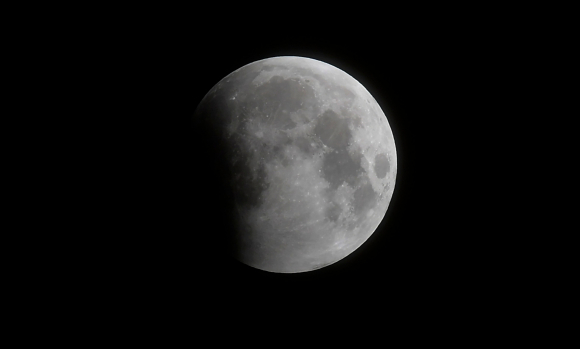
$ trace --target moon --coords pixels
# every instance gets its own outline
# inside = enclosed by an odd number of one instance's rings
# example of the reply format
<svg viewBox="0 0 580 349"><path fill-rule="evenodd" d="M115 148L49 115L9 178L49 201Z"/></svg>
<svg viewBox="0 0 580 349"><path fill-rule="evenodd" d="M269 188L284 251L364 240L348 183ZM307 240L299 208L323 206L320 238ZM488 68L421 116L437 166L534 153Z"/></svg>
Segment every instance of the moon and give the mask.
<svg viewBox="0 0 580 349"><path fill-rule="evenodd" d="M208 175L200 185L206 188L206 210L220 212L213 217L216 227L212 234L222 234L223 248L242 263L261 270L278 273L298 273L319 269L341 260L358 248L372 235L384 217L392 197L397 171L397 158L394 138L387 118L377 102L362 84L342 70L319 60L293 56L282 56L255 61L232 72L216 84L205 96L197 107L193 119L196 140L202 152L199 169Z"/></svg>

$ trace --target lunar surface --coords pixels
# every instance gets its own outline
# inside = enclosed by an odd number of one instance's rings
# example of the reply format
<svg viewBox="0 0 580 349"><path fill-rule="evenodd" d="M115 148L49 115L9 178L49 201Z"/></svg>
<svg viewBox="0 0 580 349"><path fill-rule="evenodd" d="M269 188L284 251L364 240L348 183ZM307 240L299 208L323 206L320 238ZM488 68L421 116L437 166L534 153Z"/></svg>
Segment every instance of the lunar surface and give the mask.
<svg viewBox="0 0 580 349"><path fill-rule="evenodd" d="M361 246L374 232L384 217L393 194L397 169L397 156L392 132L387 119L377 102L361 84L342 70L321 61L301 57L285 56L265 59L248 64L227 75L208 92L198 106L193 119L196 140L203 149L200 170L208 173L204 186L209 186L207 204L220 213L216 219L216 229L209 234L223 234L223 245L238 260L252 267L271 272L294 273L315 270L339 261Z"/></svg>

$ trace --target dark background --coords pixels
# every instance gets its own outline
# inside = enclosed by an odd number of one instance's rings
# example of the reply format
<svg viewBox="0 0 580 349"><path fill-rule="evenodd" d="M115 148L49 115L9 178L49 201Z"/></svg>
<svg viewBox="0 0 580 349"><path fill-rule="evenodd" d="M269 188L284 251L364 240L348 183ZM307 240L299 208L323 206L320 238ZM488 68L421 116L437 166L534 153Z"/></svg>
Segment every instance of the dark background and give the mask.
<svg viewBox="0 0 580 349"><path fill-rule="evenodd" d="M491 306L514 276L505 256L506 234L512 226L500 223L509 212L498 206L498 176L505 176L498 156L502 151L494 144L503 136L505 85L510 83L503 74L510 63L505 54L509 46L486 22L469 15L451 20L435 19L426 11L401 17L393 13L374 18L310 21L307 15L298 18L212 15L210 10L201 10L186 18L158 15L122 17L105 36L97 30L90 36L104 49L89 51L92 76L106 87L96 97L105 102L101 114L111 118L100 141L106 164L96 185L99 197L107 202L98 209L99 246L106 246L97 264L104 266L130 300L152 298L167 301L168 306L203 307L209 303L216 311L293 311L294 307L322 307L339 312L343 309L396 309L409 313L427 309L464 311ZM311 273L277 274L260 271L223 256L213 221L220 218L220 206L211 217L201 214L213 189L198 181L205 165L196 160L204 149L194 148L190 122L197 104L215 83L237 68L257 60L280 55L294 55L318 59L342 69L363 84L380 104L391 126L397 147L398 170L394 194L384 220L366 243L343 260Z"/></svg>

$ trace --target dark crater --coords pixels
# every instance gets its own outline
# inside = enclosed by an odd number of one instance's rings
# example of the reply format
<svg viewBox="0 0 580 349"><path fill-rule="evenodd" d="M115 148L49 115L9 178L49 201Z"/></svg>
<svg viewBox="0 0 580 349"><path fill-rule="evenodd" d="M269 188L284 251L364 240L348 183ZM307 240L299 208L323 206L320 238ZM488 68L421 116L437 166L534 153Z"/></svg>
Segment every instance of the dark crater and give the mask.
<svg viewBox="0 0 580 349"><path fill-rule="evenodd" d="M375 161L374 170L378 178L384 178L386 175L390 170L390 164L386 155L382 153L375 155Z"/></svg>

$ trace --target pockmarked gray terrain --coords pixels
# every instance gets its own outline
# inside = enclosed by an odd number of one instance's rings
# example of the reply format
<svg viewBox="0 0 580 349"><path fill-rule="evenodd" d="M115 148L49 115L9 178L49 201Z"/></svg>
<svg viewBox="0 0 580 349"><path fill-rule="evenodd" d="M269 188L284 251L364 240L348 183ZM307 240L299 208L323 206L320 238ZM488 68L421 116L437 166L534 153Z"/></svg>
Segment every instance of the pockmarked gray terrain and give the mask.
<svg viewBox="0 0 580 349"><path fill-rule="evenodd" d="M315 270L339 261L361 246L374 232L384 217L392 197L397 171L397 157L393 135L386 116L374 98L358 81L340 69L320 61L303 57L285 56L265 59L248 64L227 75L206 94L196 110L193 122L195 128L214 153L211 158L219 173L217 177L226 192L222 209L231 211L224 216L232 221L227 232L213 232L228 235L228 247L235 258L248 265L268 272L293 273Z"/></svg>

